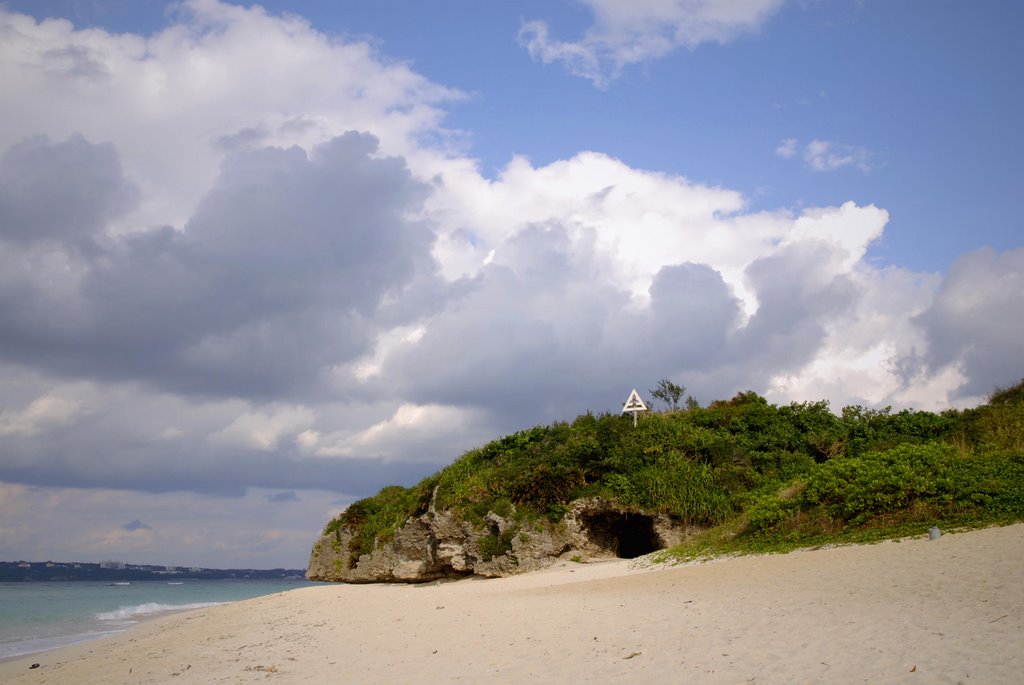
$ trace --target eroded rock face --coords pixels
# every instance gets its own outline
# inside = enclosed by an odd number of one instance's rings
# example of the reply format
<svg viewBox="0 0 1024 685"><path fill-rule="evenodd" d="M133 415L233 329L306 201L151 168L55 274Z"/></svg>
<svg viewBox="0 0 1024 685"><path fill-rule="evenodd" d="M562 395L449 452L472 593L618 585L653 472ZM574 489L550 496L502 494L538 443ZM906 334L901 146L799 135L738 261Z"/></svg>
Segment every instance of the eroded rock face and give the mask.
<svg viewBox="0 0 1024 685"><path fill-rule="evenodd" d="M314 544L307 572L308 579L357 583L390 582L422 582L469 575L496 577L543 569L563 557L599 558L620 557L631 558L680 543L696 530L666 516L623 507L599 498L576 500L561 522L538 521L525 525L515 520L514 513L505 518L490 512L480 526L458 518L450 512L431 510L419 517L408 519L389 542L376 542L372 551L353 559L350 551L353 529L345 527L320 537Z"/></svg>

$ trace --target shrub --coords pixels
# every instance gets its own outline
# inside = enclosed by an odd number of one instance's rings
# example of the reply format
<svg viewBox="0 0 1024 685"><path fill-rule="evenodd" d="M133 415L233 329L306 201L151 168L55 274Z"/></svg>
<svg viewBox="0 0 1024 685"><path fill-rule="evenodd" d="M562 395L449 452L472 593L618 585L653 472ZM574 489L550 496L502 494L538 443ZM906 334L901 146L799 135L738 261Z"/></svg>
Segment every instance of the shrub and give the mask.
<svg viewBox="0 0 1024 685"><path fill-rule="evenodd" d="M806 488L800 496L803 504L818 506L828 515L856 525L880 514L904 508L914 500L948 497L952 492L952 473L957 451L949 445L933 443L925 445L904 445L882 452L867 453L863 456L834 459L824 464L809 477Z"/></svg>
<svg viewBox="0 0 1024 685"><path fill-rule="evenodd" d="M490 561L494 558L504 555L511 551L513 538L518 531L511 528L499 533L493 533L480 539L478 543L481 555L481 559L486 562Z"/></svg>
<svg viewBox="0 0 1024 685"><path fill-rule="evenodd" d="M747 532L757 534L775 528L798 512L801 504L795 499L783 499L774 494L766 494L755 498L746 510L747 518Z"/></svg>

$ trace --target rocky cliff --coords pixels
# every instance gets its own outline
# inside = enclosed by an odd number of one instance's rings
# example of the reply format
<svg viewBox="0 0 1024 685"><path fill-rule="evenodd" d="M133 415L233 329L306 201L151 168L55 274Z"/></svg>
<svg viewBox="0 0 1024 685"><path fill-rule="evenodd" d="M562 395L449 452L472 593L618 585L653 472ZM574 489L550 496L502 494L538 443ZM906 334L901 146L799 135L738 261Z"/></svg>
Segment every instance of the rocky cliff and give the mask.
<svg viewBox="0 0 1024 685"><path fill-rule="evenodd" d="M424 582L438 579L472 575L492 577L511 575L547 567L562 557L597 558L620 557L632 558L679 543L694 531L668 516L621 506L599 498L575 500L559 523L535 519L526 522L513 511L504 517L490 511L479 524L468 521L446 511L437 511L432 507L423 515L408 519L388 541L375 540L371 551L353 554L353 541L359 530L344 524L323 535L314 543L307 573L308 579L357 583L390 582Z"/></svg>

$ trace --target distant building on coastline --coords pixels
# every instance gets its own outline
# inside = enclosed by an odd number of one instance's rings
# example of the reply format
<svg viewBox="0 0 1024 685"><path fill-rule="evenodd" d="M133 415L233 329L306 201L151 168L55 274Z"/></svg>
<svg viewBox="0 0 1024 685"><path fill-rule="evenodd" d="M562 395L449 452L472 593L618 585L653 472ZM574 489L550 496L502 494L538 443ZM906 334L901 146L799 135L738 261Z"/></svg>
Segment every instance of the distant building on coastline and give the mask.
<svg viewBox="0 0 1024 685"><path fill-rule="evenodd" d="M125 569L125 562L121 561L110 560L100 561L99 567L102 569L123 570Z"/></svg>

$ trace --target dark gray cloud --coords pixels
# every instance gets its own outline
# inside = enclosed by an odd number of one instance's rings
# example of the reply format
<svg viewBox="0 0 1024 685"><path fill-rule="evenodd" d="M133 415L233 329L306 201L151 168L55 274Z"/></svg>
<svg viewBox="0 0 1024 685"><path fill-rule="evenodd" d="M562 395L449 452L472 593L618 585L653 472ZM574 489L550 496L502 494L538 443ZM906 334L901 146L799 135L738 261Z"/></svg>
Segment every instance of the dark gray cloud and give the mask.
<svg viewBox="0 0 1024 685"><path fill-rule="evenodd" d="M956 393L962 397L986 395L996 388L1012 384L1024 377L1024 318L1021 313L1024 300L1024 247L999 253L988 247L962 256L956 260L944 277L938 293L930 308L915 319L927 338L927 351L923 356L923 363L935 373L948 365L958 365L966 380ZM921 360L909 358L902 361L904 365L919 369Z"/></svg>
<svg viewBox="0 0 1024 685"><path fill-rule="evenodd" d="M598 265L591 254L571 250L565 228L555 225L527 227L501 247L495 258L443 311L431 319L425 338L389 367L390 379L416 402L481 407L505 418L504 425L513 425L535 418L547 419L570 405L585 410L590 400L612 387L621 374L608 359L609 339L621 333L612 318L628 305L628 295L598 279Z"/></svg>
<svg viewBox="0 0 1024 685"><path fill-rule="evenodd" d="M443 296L430 252L434 235L429 227L406 218L421 204L427 190L413 179L401 159L376 157L376 139L352 133L334 139L308 155L298 148L242 150L228 156L219 182L202 201L183 232L165 228L104 240L100 251L83 257L67 251L53 268L73 272L64 289L53 289L54 274L34 268L0 283L0 314L7 324L0 338L0 354L7 360L27 364L64 376L143 381L178 392L247 397L277 397L313 386L322 370L365 354L382 325L392 326L411 313L402 296L410 293L417 302ZM39 140L13 149L7 156L2 190L5 232L22 243L47 237L67 248L82 236L96 235L106 220L123 209L126 188L113 147L92 145L79 137L55 146ZM15 173L28 167L27 180Z"/></svg>
<svg viewBox="0 0 1024 685"><path fill-rule="evenodd" d="M428 311L446 296L430 252L434 235L430 227L409 219L427 193L399 159L378 157L373 137L348 133L307 154L298 149L240 149L228 155L220 178L181 231L166 227L118 236L104 233L108 223L126 210L135 196L112 145L95 145L78 136L57 145L37 138L9 150L0 177L1 212L0 276L0 360L14 368L34 368L42 388L75 379L137 383L158 391L259 401L299 396L302 402L343 401L347 390L320 386L325 369L345 364L370 350L377 332ZM364 495L390 483L414 483L452 456L382 462L372 453L349 459L315 459L301 453L289 434L279 447L248 448L237 438L219 442L209 436L237 415L241 406L217 415L222 423L199 426L178 415L159 420L160 403L93 410L75 400L73 414L40 432L28 424L8 429L3 441L0 481L59 487L98 487L155 492L190 491L236 497L252 487L286 491L320 489ZM161 427L183 422L166 440L156 437ZM151 433L131 428L138 421L154 427ZM366 400L376 391L359 389Z"/></svg>
<svg viewBox="0 0 1024 685"><path fill-rule="evenodd" d="M809 242L782 247L770 255L753 261L746 270L746 275L757 296L759 307L744 327L736 332L730 343L731 368L723 370L723 377L732 377L726 386L734 390L747 389L764 390L773 375L797 371L813 359L822 346L829 328L854 308L859 292L845 273L836 274L824 265L831 263L834 248L823 242Z"/></svg>
<svg viewBox="0 0 1024 685"><path fill-rule="evenodd" d="M53 144L44 136L28 139L8 149L0 160L0 239L23 244L48 241L59 242L75 248L88 244L95 236L106 228L107 222L133 206L138 198L138 190L125 178L117 151L112 144L92 144L78 134L63 142Z"/></svg>
<svg viewBox="0 0 1024 685"><path fill-rule="evenodd" d="M142 522L138 519L133 519L133 520L121 526L122 529L130 532L138 530L153 530L150 526Z"/></svg>
<svg viewBox="0 0 1024 685"><path fill-rule="evenodd" d="M718 272L708 265L687 263L679 265L662 267L650 287L651 302L649 322L639 331L645 352L675 371L717 365L716 360L725 352L729 334L739 322L739 304Z"/></svg>

